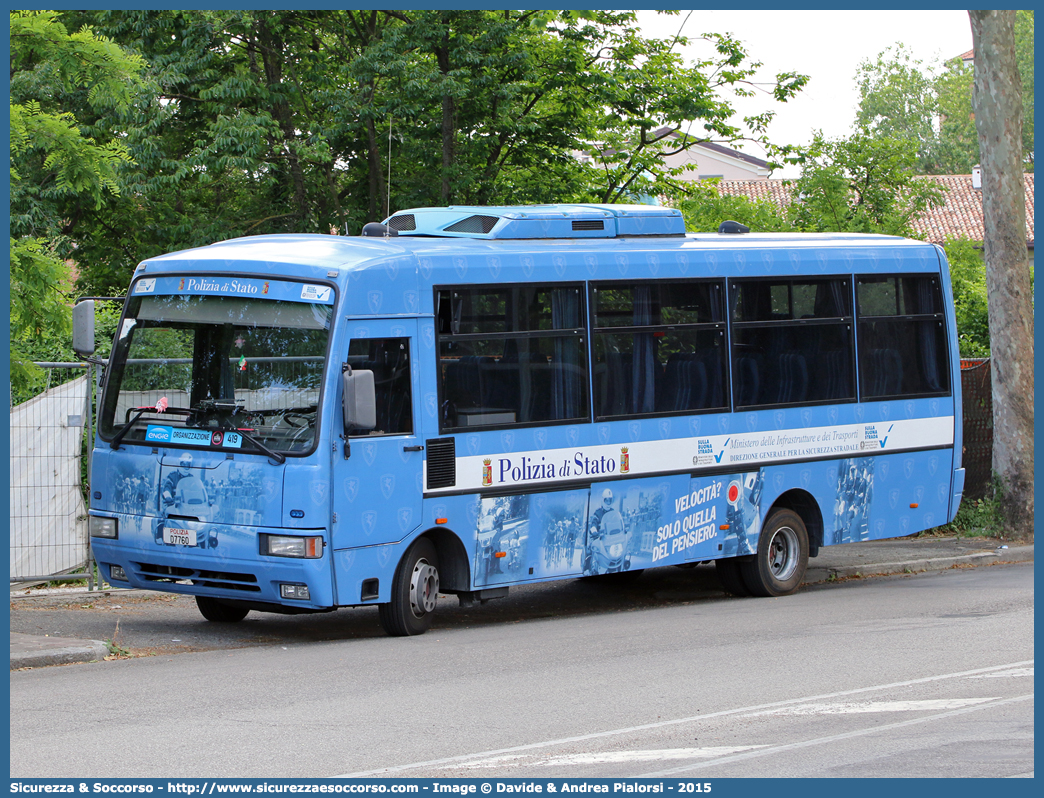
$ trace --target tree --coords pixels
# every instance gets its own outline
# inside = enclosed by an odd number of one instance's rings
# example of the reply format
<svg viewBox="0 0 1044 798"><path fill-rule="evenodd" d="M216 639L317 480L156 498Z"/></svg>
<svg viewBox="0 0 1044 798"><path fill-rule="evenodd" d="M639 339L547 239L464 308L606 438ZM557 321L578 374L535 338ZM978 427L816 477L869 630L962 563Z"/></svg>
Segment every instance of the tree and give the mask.
<svg viewBox="0 0 1044 798"><path fill-rule="evenodd" d="M864 61L860 64L856 79L860 95L855 127L879 137L911 142L917 153L916 170L918 174L934 174L935 150L938 142L934 126L938 110L938 102L931 72L922 70L923 62L916 59L901 43L893 50L888 48L879 54L875 63Z"/></svg>
<svg viewBox="0 0 1044 798"><path fill-rule="evenodd" d="M855 123L858 127L894 138L915 140L918 154L918 174L968 174L980 160L978 139L972 109L973 67L958 57L946 61L941 69L917 59L901 44L880 53L875 62L865 61L860 65L856 80L861 94ZM1033 171L1034 45L1034 11L1017 11L1015 26L1016 59L1023 86L1023 147L1026 158L1026 171Z"/></svg>
<svg viewBox="0 0 1044 798"><path fill-rule="evenodd" d="M863 129L846 139L827 140L818 132L805 154L801 176L795 183L791 218L800 229L819 232L842 231L910 236L914 219L925 211L942 203L944 190L931 181L917 179L917 157L914 139L896 139L881 137Z"/></svg>
<svg viewBox="0 0 1044 798"><path fill-rule="evenodd" d="M972 108L972 88L974 73L973 68L958 57L946 62L944 70L937 76L934 86L938 99L939 127L935 166L937 174L970 174L973 167L979 163L979 147Z"/></svg>
<svg viewBox="0 0 1044 798"><path fill-rule="evenodd" d="M710 36L714 55L695 64L684 64L674 51L681 40L653 40L639 35L632 12L436 10L396 11L189 11L63 11L63 19L87 24L147 60L147 96L130 119L85 108L82 123L98 136L118 137L137 166L117 171L120 193L104 195L101 207L80 205L70 217L81 268L80 287L95 294L121 290L139 259L246 233L355 231L391 209L440 204L500 204L560 201L628 201L638 193L665 193L676 183L659 156L664 150L687 148L706 138L762 137L768 113L733 124L727 91L745 92L753 63L731 38ZM783 101L803 85L804 76L783 73L771 89L774 100ZM595 153L591 163L575 157L581 150ZM676 137L691 122L693 135Z"/></svg>
<svg viewBox="0 0 1044 798"><path fill-rule="evenodd" d="M1034 12L1030 10L1020 10L1015 12L1014 34L1017 64L1022 86L1023 155L1027 171L1033 172L1034 134L1034 82L1035 70L1034 47Z"/></svg>
<svg viewBox="0 0 1044 798"><path fill-rule="evenodd" d="M990 344L985 265L979 249L970 240L964 239L948 240L944 246L949 266L958 335L959 350L962 358L988 358L990 354Z"/></svg>
<svg viewBox="0 0 1044 798"><path fill-rule="evenodd" d="M741 196L722 195L715 181L701 181L692 188L688 196L677 204L685 219L686 229L695 232L717 232L721 222L728 220L736 221L749 227L754 232L790 232L795 229L787 220L784 211L770 202L749 199Z"/></svg>
<svg viewBox="0 0 1044 798"><path fill-rule="evenodd" d="M31 349L53 347L53 340L63 341L70 325L66 296L71 280L65 261L73 254L74 241L69 234L78 206L101 207L106 196L119 193L118 169L130 160L124 143L115 137L99 138L88 134L73 110L91 109L121 115L133 103L143 62L86 26L71 35L53 11L14 11L10 16L11 70L10 106L11 206L10 269L11 298L10 319L12 389L17 393L38 374L31 362Z"/></svg>
<svg viewBox="0 0 1044 798"><path fill-rule="evenodd" d="M1027 253L1023 167L1022 92L1014 38L1015 11L970 11L975 57L975 75L973 101L983 173L983 207L985 227L985 248L991 349L993 408L993 467L1005 496L1002 506L1006 519L1017 534L1032 530L1034 515L1034 412L1033 312Z"/></svg>

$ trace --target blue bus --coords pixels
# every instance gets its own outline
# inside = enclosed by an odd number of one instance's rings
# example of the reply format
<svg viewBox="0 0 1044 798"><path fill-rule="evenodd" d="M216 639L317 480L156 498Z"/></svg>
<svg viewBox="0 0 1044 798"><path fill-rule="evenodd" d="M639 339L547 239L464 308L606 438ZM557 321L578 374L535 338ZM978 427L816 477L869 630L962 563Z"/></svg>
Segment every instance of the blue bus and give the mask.
<svg viewBox="0 0 1044 798"><path fill-rule="evenodd" d="M714 563L724 589L735 595L781 596L797 590L808 562L823 546L909 535L952 520L963 492L959 358L947 262L939 246L877 235L754 234L731 222L712 234L688 234L678 210L648 206L550 205L546 206L421 208L399 212L357 236L277 235L240 238L145 260L133 276L105 375L91 470L90 533L95 558L109 584L193 595L208 621L238 622L251 610L298 614L374 604L389 635L413 635L428 629L440 592L468 603L504 596L512 585L582 576L621 581L651 567ZM93 352L93 327L77 322L77 352Z"/></svg>

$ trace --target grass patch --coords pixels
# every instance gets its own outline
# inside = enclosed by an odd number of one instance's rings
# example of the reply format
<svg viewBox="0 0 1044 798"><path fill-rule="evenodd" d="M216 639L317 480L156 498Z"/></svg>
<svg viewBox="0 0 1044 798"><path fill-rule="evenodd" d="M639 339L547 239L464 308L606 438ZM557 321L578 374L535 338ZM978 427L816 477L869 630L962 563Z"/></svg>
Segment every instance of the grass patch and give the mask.
<svg viewBox="0 0 1044 798"><path fill-rule="evenodd" d="M131 651L123 646L118 642L119 632L119 620L117 619L115 630L112 638L104 641L109 653L106 659L121 659L134 657Z"/></svg>
<svg viewBox="0 0 1044 798"><path fill-rule="evenodd" d="M938 528L940 532L961 537L980 537L1000 539L1010 536L1001 509L1001 493L994 485L983 498L975 499L966 498L962 501L955 518L951 523Z"/></svg>

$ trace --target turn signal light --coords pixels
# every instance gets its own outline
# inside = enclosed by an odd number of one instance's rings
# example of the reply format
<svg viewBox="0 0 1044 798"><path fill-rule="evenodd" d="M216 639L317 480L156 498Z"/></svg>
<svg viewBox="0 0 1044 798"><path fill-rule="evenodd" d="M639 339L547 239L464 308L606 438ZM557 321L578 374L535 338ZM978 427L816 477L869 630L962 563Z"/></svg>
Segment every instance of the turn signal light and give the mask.
<svg viewBox="0 0 1044 798"><path fill-rule="evenodd" d="M502 558L506 556L506 552L495 552L493 556L496 558Z"/></svg>

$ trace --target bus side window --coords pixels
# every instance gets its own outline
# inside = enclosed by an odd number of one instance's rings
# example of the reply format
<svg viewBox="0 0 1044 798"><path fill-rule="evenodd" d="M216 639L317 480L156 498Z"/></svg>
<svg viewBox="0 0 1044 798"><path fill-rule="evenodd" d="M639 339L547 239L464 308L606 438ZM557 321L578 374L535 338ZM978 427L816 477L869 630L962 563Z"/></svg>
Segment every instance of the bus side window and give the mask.
<svg viewBox="0 0 1044 798"><path fill-rule="evenodd" d="M601 282L592 286L593 329L594 403L596 418L694 412L727 409L726 376L726 342L722 280L679 280L655 282Z"/></svg>
<svg viewBox="0 0 1044 798"><path fill-rule="evenodd" d="M410 358L408 338L375 338L371 339L353 339L350 343L347 361L353 369L370 370L374 373L377 413L377 421L375 429L364 434L380 435L409 434L413 432Z"/></svg>
<svg viewBox="0 0 1044 798"><path fill-rule="evenodd" d="M736 407L805 404L855 400L853 316L850 279L843 277L827 278L760 278L729 282L733 339L733 394Z"/></svg>
<svg viewBox="0 0 1044 798"><path fill-rule="evenodd" d="M462 286L436 289L439 364L440 430L464 428L499 427L522 423L587 420L588 414L584 305L581 286L573 284L505 284L490 286Z"/></svg>
<svg viewBox="0 0 1044 798"><path fill-rule="evenodd" d="M857 278L857 295L860 390L862 399L878 399L897 396L945 395L949 393L948 354L939 276L933 275L864 275Z"/></svg>

